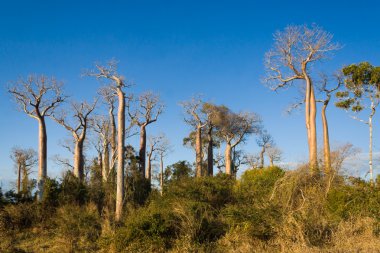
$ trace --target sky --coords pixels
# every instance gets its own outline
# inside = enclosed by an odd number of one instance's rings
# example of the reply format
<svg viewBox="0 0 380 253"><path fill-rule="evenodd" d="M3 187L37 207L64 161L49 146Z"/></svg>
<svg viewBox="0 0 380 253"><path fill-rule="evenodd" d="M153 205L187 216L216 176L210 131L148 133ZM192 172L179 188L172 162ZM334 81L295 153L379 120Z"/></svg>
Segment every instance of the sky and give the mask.
<svg viewBox="0 0 380 253"><path fill-rule="evenodd" d="M0 184L6 185L16 177L9 154L13 146L37 148L37 121L18 111L7 91L7 86L19 78L32 74L42 74L53 76L64 82L65 91L72 99L92 101L100 84L96 79L81 75L85 70L92 69L95 62L104 63L111 59L119 60L119 72L135 85L126 92L138 94L149 90L159 93L166 106L164 113L158 122L149 126L148 136L164 132L171 141L173 151L164 163L170 164L180 160L194 161L193 151L182 146L182 140L191 129L183 122L183 114L179 102L189 99L193 95L202 93L205 100L230 107L233 111L251 111L260 114L266 128L284 153L284 164L297 164L307 159L307 145L303 110L286 116L285 109L299 96L296 88L273 93L261 81L265 75L264 54L270 49L273 42L273 33L289 25L316 24L334 35L334 40L343 46L332 58L319 64L319 69L327 73L332 73L348 64L369 61L375 65L380 65L380 34L378 30L378 12L380 5L378 1L228 1L144 1L1 1L0 16L0 114ZM350 142L362 150L360 167L363 171L367 170L365 158L368 151L368 129L366 125L353 120L343 111L330 106L328 113L332 146ZM62 127L48 120L48 175L55 177L60 175L61 168L54 163L52 156L61 153L68 155L58 143L69 136ZM376 115L374 121L374 152L380 151L378 129L380 116ZM249 154L259 151L252 136L243 147ZM322 141L320 122L318 117L318 141ZM137 138L127 141L137 147ZM379 162L375 162L375 171L380 169Z"/></svg>

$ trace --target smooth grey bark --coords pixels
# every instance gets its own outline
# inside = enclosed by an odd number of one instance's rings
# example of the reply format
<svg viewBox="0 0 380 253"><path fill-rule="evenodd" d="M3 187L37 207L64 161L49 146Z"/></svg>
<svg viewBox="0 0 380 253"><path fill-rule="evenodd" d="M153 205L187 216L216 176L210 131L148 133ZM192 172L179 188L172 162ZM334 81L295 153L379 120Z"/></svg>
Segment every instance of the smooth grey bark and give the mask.
<svg viewBox="0 0 380 253"><path fill-rule="evenodd" d="M47 137L46 126L44 117L40 117L38 121L39 121L39 148L38 155L39 159L38 166L38 173L37 186L38 190L37 197L39 201L41 201L43 197L44 189L44 185L45 179L47 175Z"/></svg>
<svg viewBox="0 0 380 253"><path fill-rule="evenodd" d="M226 173L227 175L231 175L233 174L232 167L232 154L231 156L232 150L232 146L230 142L228 142L226 143L225 154L225 163Z"/></svg>
<svg viewBox="0 0 380 253"><path fill-rule="evenodd" d="M203 159L202 144L202 127L200 126L198 126L196 130L196 177L201 177L203 173L202 172L202 163Z"/></svg>

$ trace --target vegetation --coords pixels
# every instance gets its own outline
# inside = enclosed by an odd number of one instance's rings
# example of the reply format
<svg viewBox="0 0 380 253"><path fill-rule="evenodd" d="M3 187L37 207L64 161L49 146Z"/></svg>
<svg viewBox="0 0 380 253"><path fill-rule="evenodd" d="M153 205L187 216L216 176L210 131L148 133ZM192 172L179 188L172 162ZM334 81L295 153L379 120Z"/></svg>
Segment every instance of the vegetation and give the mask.
<svg viewBox="0 0 380 253"><path fill-rule="evenodd" d="M372 163L372 119L379 103L380 69L365 62L344 67L331 86L324 75L322 81L315 77L315 64L327 57L340 46L332 41L332 35L317 26L290 26L275 34L273 48L266 54L267 82L274 90L300 83L305 95L300 103L305 105L305 119L310 160L293 171L278 166L283 154L266 128L260 115L254 112L235 111L224 105L216 105L197 96L181 103L190 132L182 142L195 150L194 164L181 160L165 168L164 163L172 148L164 133L154 136L148 134L149 125L161 119L164 112L164 106L159 96L152 92L145 92L138 96L126 92L131 85L119 72L115 60L85 73L106 82L106 86L100 88L92 104L85 102L71 102L71 108L66 103L71 99L63 93L63 84L46 76L23 78L9 87L9 92L23 112L37 120L39 125L39 153L32 149L14 148L11 152L17 175L17 191L0 192L0 252L322 252L340 252L348 250L355 252L374 252L380 250L380 181L374 179ZM368 121L363 121L370 126L370 181L343 175L342 163L356 151L348 143L337 150L330 150L329 135L326 112L329 101L335 97L339 98L335 106L357 113L369 111ZM47 127L46 122L49 118L64 127L73 137L65 146L73 155L73 161L56 158L66 168L60 179L47 177ZM322 102L323 148L319 155L317 149L316 116L318 102ZM250 154L239 148L249 137L254 137L260 150L258 155ZM136 127L140 137L138 151L127 142ZM38 160L38 179L31 178L31 173ZM224 155L214 155L215 148L224 149ZM154 161L159 161L159 173L154 172ZM325 98L318 98L314 88L318 88ZM96 157L90 157L91 143L96 152ZM238 169L247 164L245 171L239 177ZM269 158L269 164L265 162L265 155ZM220 171L215 174L214 165Z"/></svg>

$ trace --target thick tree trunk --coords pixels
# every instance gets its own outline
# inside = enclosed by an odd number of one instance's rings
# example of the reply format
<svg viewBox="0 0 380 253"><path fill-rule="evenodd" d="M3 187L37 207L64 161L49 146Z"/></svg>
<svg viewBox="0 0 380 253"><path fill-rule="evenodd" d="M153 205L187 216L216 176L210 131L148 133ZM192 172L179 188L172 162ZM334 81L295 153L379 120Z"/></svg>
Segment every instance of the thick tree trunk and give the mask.
<svg viewBox="0 0 380 253"><path fill-rule="evenodd" d="M316 125L316 102L315 98L314 89L312 82L309 76L304 72L304 75L306 83L305 109L305 120L306 124L308 141L309 151L309 165L312 173L317 174L318 172L317 149Z"/></svg>
<svg viewBox="0 0 380 253"><path fill-rule="evenodd" d="M139 152L140 168L140 172L142 176L147 175L145 172L146 158L146 125L142 125L140 128L140 147Z"/></svg>
<svg viewBox="0 0 380 253"><path fill-rule="evenodd" d="M145 177L151 184L151 159L152 153L149 153L148 158L147 169L146 167L145 173Z"/></svg>
<svg viewBox="0 0 380 253"><path fill-rule="evenodd" d="M274 167L274 162L272 157L269 158L270 162L270 167Z"/></svg>
<svg viewBox="0 0 380 253"><path fill-rule="evenodd" d="M202 148L201 127L198 126L196 130L196 177L201 177L202 175Z"/></svg>
<svg viewBox="0 0 380 253"><path fill-rule="evenodd" d="M265 150L265 146L263 146L261 151L260 154L260 168L264 168L264 158Z"/></svg>
<svg viewBox="0 0 380 253"><path fill-rule="evenodd" d="M370 183L372 186L374 182L373 175L373 136L372 132L373 130L372 119L373 115L372 114L369 118L368 124L369 126L369 169L370 179Z"/></svg>
<svg viewBox="0 0 380 253"><path fill-rule="evenodd" d="M160 155L160 193L162 197L163 193L163 178L164 168L163 159L163 155Z"/></svg>
<svg viewBox="0 0 380 253"><path fill-rule="evenodd" d="M24 196L26 194L29 193L28 190L28 175L26 167L24 166L22 170L22 175L23 173L22 180L22 190Z"/></svg>
<svg viewBox="0 0 380 253"><path fill-rule="evenodd" d="M84 177L84 166L83 147L84 139L78 139L80 140L76 140L74 154L74 175L81 181L83 181Z"/></svg>
<svg viewBox="0 0 380 253"><path fill-rule="evenodd" d="M20 194L21 190L21 172L22 168L21 164L18 164L18 168L17 171L18 175L17 184L17 193Z"/></svg>
<svg viewBox="0 0 380 253"><path fill-rule="evenodd" d="M124 166L125 162L124 158L125 142L124 137L125 139L125 96L123 92L119 86L117 90L119 103L118 112L118 137L117 144L118 142L117 155L117 180L116 203L116 208L115 217L116 221L120 221L122 216L123 209L124 191Z"/></svg>
<svg viewBox="0 0 380 253"><path fill-rule="evenodd" d="M232 159L231 154L232 148L231 144L227 142L225 150L225 162L226 174L228 175L232 175Z"/></svg>
<svg viewBox="0 0 380 253"><path fill-rule="evenodd" d="M208 144L207 161L207 175L209 176L213 176L213 142L212 129L211 126L208 132Z"/></svg>
<svg viewBox="0 0 380 253"><path fill-rule="evenodd" d="M37 197L38 201L41 201L43 197L44 189L44 182L47 175L47 137L45 120L42 116L39 119L39 151L38 155L39 159L38 165L38 177L37 182L38 192Z"/></svg>
<svg viewBox="0 0 380 253"><path fill-rule="evenodd" d="M326 114L326 110L328 103L328 101L327 100L324 104L321 112L323 129L323 139L324 145L323 143L324 157L324 164L325 174L328 175L331 173L331 161L330 152L329 135L328 124Z"/></svg>

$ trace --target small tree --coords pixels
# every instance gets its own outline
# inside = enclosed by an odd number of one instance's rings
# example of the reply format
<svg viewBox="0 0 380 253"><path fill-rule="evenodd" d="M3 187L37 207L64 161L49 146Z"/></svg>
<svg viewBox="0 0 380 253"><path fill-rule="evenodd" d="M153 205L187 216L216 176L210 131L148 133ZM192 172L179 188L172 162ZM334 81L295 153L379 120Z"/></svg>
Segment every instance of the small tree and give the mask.
<svg viewBox="0 0 380 253"><path fill-rule="evenodd" d="M148 176L149 174L145 173L146 157L146 127L151 124L157 121L158 117L163 111L164 106L161 102L159 96L151 92L147 92L142 94L136 99L131 95L128 99L127 108L129 117L133 123L140 127L140 146L139 153L140 167L140 171L142 176ZM131 102L137 102L137 106L133 111L132 107Z"/></svg>
<svg viewBox="0 0 380 253"><path fill-rule="evenodd" d="M273 145L268 148L267 148L266 152L269 159L270 165L271 167L275 166L274 162L276 162L281 161L282 157L282 151L277 147Z"/></svg>
<svg viewBox="0 0 380 253"><path fill-rule="evenodd" d="M97 101L96 99L95 102L91 105L86 102L77 103L73 102L71 105L71 110L69 110L73 112L73 115L68 117L68 111L62 111L59 113L52 114L51 116L57 123L61 125L72 134L74 141L75 145L74 152L74 174L79 180L83 181L84 177L84 164L85 166L84 157L84 144L87 134L89 123L89 117L95 108Z"/></svg>
<svg viewBox="0 0 380 253"><path fill-rule="evenodd" d="M268 148L269 148L274 145L274 142L272 136L266 131L268 130L263 130L258 136L256 140L256 141L258 145L261 149L260 154L260 166L258 167L263 168L264 166L264 156Z"/></svg>
<svg viewBox="0 0 380 253"><path fill-rule="evenodd" d="M14 161L16 169L17 175L17 193L28 194L30 191L30 183L29 176L32 172L33 167L37 164L37 154L35 150L30 148L28 149L24 149L16 147L14 147L11 152L11 159Z"/></svg>
<svg viewBox="0 0 380 253"><path fill-rule="evenodd" d="M344 90L335 93L339 100L335 105L339 108L352 112L355 114L367 112L367 120L362 119L355 115L351 115L352 118L368 125L369 127L369 172L371 185L374 181L373 174L373 160L372 156L373 150L373 139L372 135L373 129L373 118L380 101L380 67L376 67L367 62L363 62L358 64L353 64L342 69L344 77Z"/></svg>
<svg viewBox="0 0 380 253"><path fill-rule="evenodd" d="M8 91L14 98L20 109L29 116L37 120L39 124L38 174L37 184L38 186L38 192L37 197L40 202L42 199L44 188L44 181L47 175L47 134L45 118L46 116L50 116L54 111L66 98L66 97L62 95L62 83L58 82L54 77L49 78L43 75L41 76L29 76L26 80L22 79L16 82L13 86L9 87Z"/></svg>

